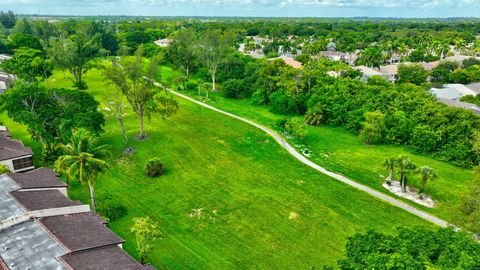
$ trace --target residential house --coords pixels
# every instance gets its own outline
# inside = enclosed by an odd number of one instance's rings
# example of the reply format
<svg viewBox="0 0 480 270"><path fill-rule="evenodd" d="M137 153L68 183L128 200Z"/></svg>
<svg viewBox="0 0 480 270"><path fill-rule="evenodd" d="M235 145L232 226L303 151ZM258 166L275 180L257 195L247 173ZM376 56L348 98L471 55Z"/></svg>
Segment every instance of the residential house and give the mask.
<svg viewBox="0 0 480 270"><path fill-rule="evenodd" d="M29 173L17 173L0 175L0 269L10 270L25 269L53 269L86 270L97 269L108 270L125 269L139 270L154 269L151 265L144 266L138 263L122 249L123 240L112 232L106 227L107 222L95 213L91 212L89 206L69 199L65 194L58 189L66 186L55 175L51 169L41 168Z"/></svg>
<svg viewBox="0 0 480 270"><path fill-rule="evenodd" d="M172 42L172 40L167 38L163 39L160 39L153 42L158 46L162 47L166 47L170 46L170 45Z"/></svg>
<svg viewBox="0 0 480 270"><path fill-rule="evenodd" d="M0 164L3 164L7 166L11 172L21 172L30 170L34 169L33 162L33 153L30 147L25 147L21 141L12 139L6 127L0 125Z"/></svg>
<svg viewBox="0 0 480 270"><path fill-rule="evenodd" d="M388 79L385 75L374 69L369 67L363 66L357 66L354 68L362 72L363 75L362 76L361 80L366 81L371 77L374 76L378 76Z"/></svg>
<svg viewBox="0 0 480 270"><path fill-rule="evenodd" d="M318 54L327 58L331 61L341 61L353 66L357 58L357 54L355 53L346 53L335 51L322 51Z"/></svg>
<svg viewBox="0 0 480 270"><path fill-rule="evenodd" d="M398 64L392 64L388 65L380 66L379 71L382 75L384 77L390 82L394 83L398 78Z"/></svg>
<svg viewBox="0 0 480 270"><path fill-rule="evenodd" d="M429 90L431 93L437 97L438 101L443 103L449 106L470 110L480 115L480 109L477 105L461 101L462 96L471 95L476 96L477 94L476 92L462 84L446 84L441 88L433 88Z"/></svg>
<svg viewBox="0 0 480 270"><path fill-rule="evenodd" d="M281 56L276 58L268 59L270 60L281 59L288 65L294 68L299 69L303 67L302 63L298 61L296 61L293 57L284 55Z"/></svg>

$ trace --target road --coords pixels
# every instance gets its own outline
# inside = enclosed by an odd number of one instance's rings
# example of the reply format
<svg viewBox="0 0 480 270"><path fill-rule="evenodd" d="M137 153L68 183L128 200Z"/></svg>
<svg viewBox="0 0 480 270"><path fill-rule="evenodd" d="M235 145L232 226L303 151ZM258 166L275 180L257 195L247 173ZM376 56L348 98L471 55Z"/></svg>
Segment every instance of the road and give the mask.
<svg viewBox="0 0 480 270"><path fill-rule="evenodd" d="M342 175L330 171L309 160L288 143L279 133L269 128L247 119L222 110L207 104L175 91L167 88L168 91L177 96L209 109L236 119L251 125L265 132L275 139L275 141L287 151L291 155L304 164L314 169L339 181L371 195L379 199L389 203L428 221L442 227L446 227L450 224L448 222L405 203L392 197L349 179ZM165 88L162 84L156 83L157 86Z"/></svg>

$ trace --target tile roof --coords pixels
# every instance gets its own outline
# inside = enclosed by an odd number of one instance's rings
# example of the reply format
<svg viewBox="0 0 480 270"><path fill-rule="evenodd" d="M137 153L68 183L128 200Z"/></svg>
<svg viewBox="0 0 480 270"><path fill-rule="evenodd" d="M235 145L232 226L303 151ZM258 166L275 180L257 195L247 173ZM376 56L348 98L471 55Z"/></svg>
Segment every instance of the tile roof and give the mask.
<svg viewBox="0 0 480 270"><path fill-rule="evenodd" d="M63 195L60 191L56 190L41 190L37 191L14 191L10 193L27 211L33 211L45 209L49 209L65 207L73 206L82 205L82 203L78 201L73 201Z"/></svg>
<svg viewBox="0 0 480 270"><path fill-rule="evenodd" d="M25 147L21 141L12 139L6 136L0 136L0 160L6 160L14 158L26 156L34 154L33 153L31 149L32 148Z"/></svg>
<svg viewBox="0 0 480 270"><path fill-rule="evenodd" d="M58 178L56 173L52 169L48 168L39 168L28 172L22 173L12 173L7 175L21 187L21 188L26 189L36 188L63 187L67 187L67 185Z"/></svg>
<svg viewBox="0 0 480 270"><path fill-rule="evenodd" d="M61 258L65 264L73 269L80 270L95 270L99 269L106 270L141 270L146 269L125 252L117 246L106 247L76 252L62 256Z"/></svg>
<svg viewBox="0 0 480 270"><path fill-rule="evenodd" d="M98 247L121 244L125 241L119 237L108 229L105 225L101 223L94 213L79 213L81 214L76 214L48 217L41 219L40 222L71 252L79 251Z"/></svg>

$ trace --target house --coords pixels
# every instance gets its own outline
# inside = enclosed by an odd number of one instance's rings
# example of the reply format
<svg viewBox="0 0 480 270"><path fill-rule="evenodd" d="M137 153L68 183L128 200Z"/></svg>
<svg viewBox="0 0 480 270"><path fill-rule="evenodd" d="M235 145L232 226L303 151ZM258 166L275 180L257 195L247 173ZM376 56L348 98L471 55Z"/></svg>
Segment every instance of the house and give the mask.
<svg viewBox="0 0 480 270"><path fill-rule="evenodd" d="M172 42L172 40L167 38L163 39L160 39L153 42L158 46L162 47L166 47L170 46L170 45Z"/></svg>
<svg viewBox="0 0 480 270"><path fill-rule="evenodd" d="M8 131L5 126L0 126L0 164L3 164L7 166L11 172L19 172L26 171L34 169L33 162L33 153L31 148L25 147L21 141L12 139Z"/></svg>
<svg viewBox="0 0 480 270"><path fill-rule="evenodd" d="M440 65L441 61L433 61L431 62L426 62L428 63L424 62L420 63L423 67L426 70L430 71L435 68L439 66L437 65Z"/></svg>
<svg viewBox="0 0 480 270"><path fill-rule="evenodd" d="M270 60L281 59L288 65L296 69L299 69L303 67L303 66L301 62L297 61L292 57L290 56L282 55L282 56L275 58L270 59Z"/></svg>
<svg viewBox="0 0 480 270"><path fill-rule="evenodd" d="M346 53L335 51L322 51L318 54L320 55L327 58L331 61L341 61L346 63L350 65L354 65L357 55L356 53Z"/></svg>
<svg viewBox="0 0 480 270"><path fill-rule="evenodd" d="M144 266L138 263L122 249L123 240L106 227L107 222L91 211L88 205L84 205L78 201L73 201L57 188L67 186L59 180L51 169L41 168L27 173L17 173L0 175L0 269L10 270L23 269L59 269L82 270L101 269L105 270L124 269L143 270L156 269L149 265Z"/></svg>
<svg viewBox="0 0 480 270"><path fill-rule="evenodd" d="M438 101L445 104L449 106L470 110L477 114L480 114L480 109L477 105L461 101L461 97L468 95L476 96L477 94L476 92L462 84L445 84L444 88L438 89L440 88L433 88L429 90L433 95L437 97Z"/></svg>
<svg viewBox="0 0 480 270"><path fill-rule="evenodd" d="M469 56L457 54L457 55L446 57L445 60L460 63L464 60L472 58L472 56Z"/></svg>
<svg viewBox="0 0 480 270"><path fill-rule="evenodd" d="M433 88L429 91L436 96L438 98L460 101L461 97L468 95L472 95L476 97L477 93L464 85L460 84L444 84L442 89L437 88Z"/></svg>
<svg viewBox="0 0 480 270"><path fill-rule="evenodd" d="M378 76L388 79L385 75L376 70L375 69L364 66L357 66L354 68L362 72L363 75L362 76L361 80L366 81L371 77L374 76Z"/></svg>
<svg viewBox="0 0 480 270"><path fill-rule="evenodd" d="M394 82L398 79L398 66L400 65L395 64L392 64L388 65L380 66L379 71L388 81L393 83Z"/></svg>

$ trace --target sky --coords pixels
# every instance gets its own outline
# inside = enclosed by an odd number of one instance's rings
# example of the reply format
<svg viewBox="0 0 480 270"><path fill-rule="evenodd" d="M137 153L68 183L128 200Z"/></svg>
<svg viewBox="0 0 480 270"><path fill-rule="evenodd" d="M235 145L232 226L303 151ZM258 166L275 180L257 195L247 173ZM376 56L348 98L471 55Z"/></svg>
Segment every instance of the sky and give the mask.
<svg viewBox="0 0 480 270"><path fill-rule="evenodd" d="M416 17L420 18L429 17L480 17L480 0L0 0L0 9L9 10L22 14L59 15L133 15L156 16L228 16L251 17L392 17Z"/></svg>

